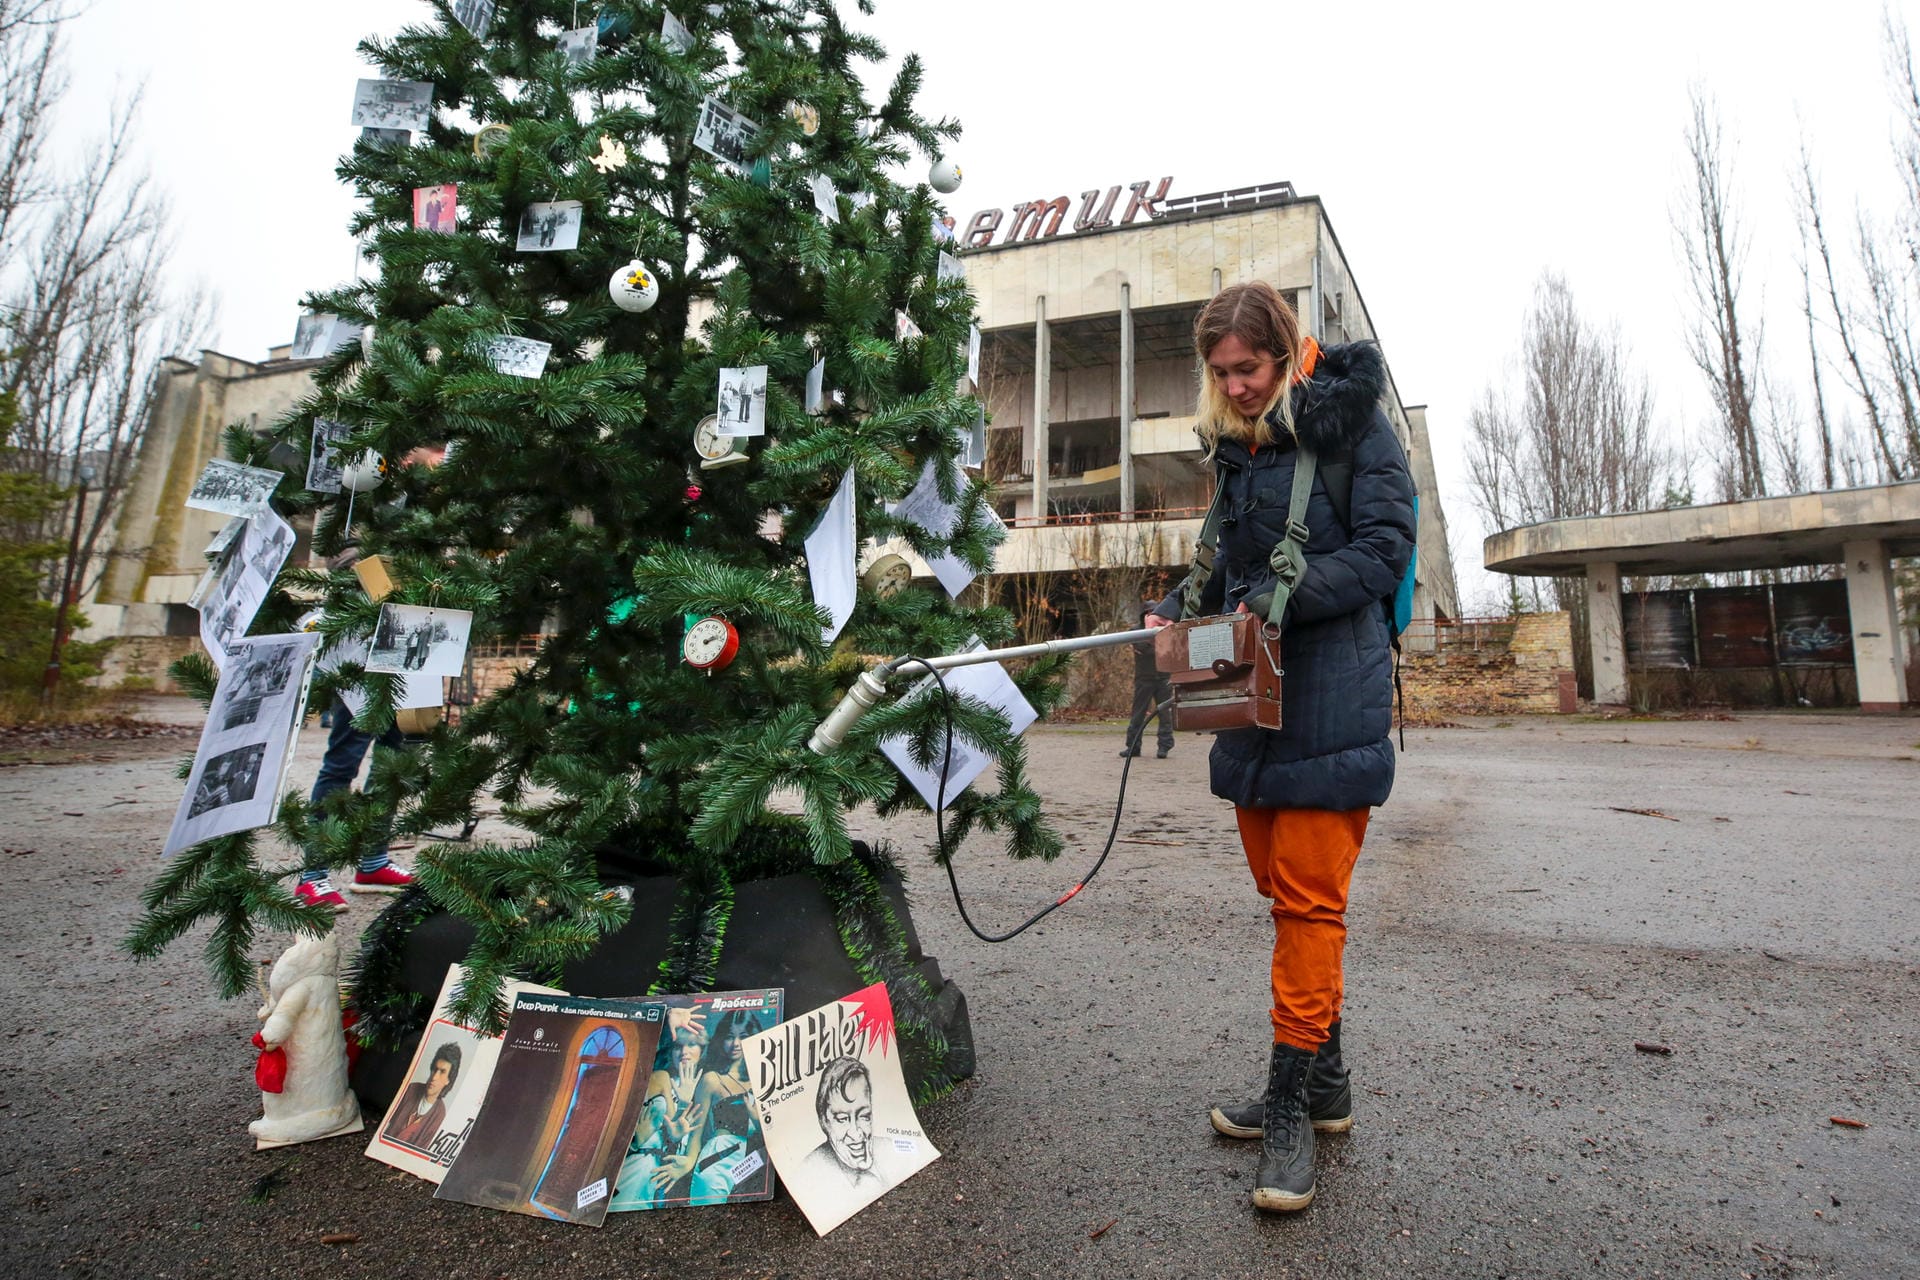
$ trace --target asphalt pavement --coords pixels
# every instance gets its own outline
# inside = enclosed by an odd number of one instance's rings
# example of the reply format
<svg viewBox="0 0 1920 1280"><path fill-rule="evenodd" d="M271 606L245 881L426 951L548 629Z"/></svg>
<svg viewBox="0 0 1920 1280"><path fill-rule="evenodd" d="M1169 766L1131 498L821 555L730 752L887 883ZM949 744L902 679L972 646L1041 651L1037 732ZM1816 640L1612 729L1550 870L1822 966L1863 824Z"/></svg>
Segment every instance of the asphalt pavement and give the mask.
<svg viewBox="0 0 1920 1280"><path fill-rule="evenodd" d="M0 936L5 942L8 1050L0 1065L0 1219L6 1275L199 1276L1121 1277L1920 1276L1920 720L1748 714L1732 721L1511 720L1408 733L1394 799L1376 814L1353 885L1344 1030L1358 1117L1352 1133L1321 1140L1318 1201L1299 1216L1263 1216L1247 1204L1256 1146L1213 1136L1207 1107L1254 1090L1265 1062L1268 919L1241 860L1229 808L1206 794L1205 739L1183 737L1168 760L1134 760L1118 845L1092 886L1026 936L992 947L968 935L933 864L926 814L855 824L905 853L922 940L970 997L980 1073L922 1116L943 1158L822 1240L789 1202L620 1216L596 1231L434 1201L429 1186L364 1157L353 1137L258 1155L250 1150L253 1002L214 999L191 938L157 963L135 967L118 952L180 792L172 770L192 740L97 743L0 761ZM1033 729L1029 767L1070 847L1054 865L1012 864L979 834L957 864L969 909L984 929L1005 928L1073 884L1104 843L1122 763L1115 726ZM320 742L308 734L294 776L310 778ZM361 899L343 927L364 927L379 903Z"/></svg>

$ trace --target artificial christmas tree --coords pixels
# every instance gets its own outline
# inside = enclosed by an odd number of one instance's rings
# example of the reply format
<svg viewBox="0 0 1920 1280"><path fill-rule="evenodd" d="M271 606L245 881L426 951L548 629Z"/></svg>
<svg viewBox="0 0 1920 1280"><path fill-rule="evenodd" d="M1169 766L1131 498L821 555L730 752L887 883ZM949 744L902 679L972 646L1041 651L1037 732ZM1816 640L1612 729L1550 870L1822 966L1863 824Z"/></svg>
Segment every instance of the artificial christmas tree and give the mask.
<svg viewBox="0 0 1920 1280"><path fill-rule="evenodd" d="M498 984L513 977L604 995L788 985L788 1007L808 1008L875 980L889 984L915 1084L924 1096L970 1069L970 1047L943 1041L942 1027L965 1029L964 1005L918 954L890 858L852 838L849 812L922 804L873 744L903 733L923 767L942 750L943 701L925 696L877 708L833 754L808 751L808 735L857 674L886 654L940 654L1013 636L1004 610L959 606L940 591L859 588L837 637L808 582L851 566L806 564L802 549L848 475L858 541L904 536L918 551L986 571L1001 528L957 463L979 411L962 392L972 303L963 279L939 279L933 196L889 180L889 167L934 161L959 129L916 114L921 64L907 56L883 101L869 104L857 74L883 50L844 25L832 1L601 5L590 42L574 0L511 0L479 38L437 2L433 20L361 48L408 110L429 83L432 111L409 142L364 135L338 169L364 200L353 224L378 274L306 301L367 334L328 355L314 393L266 438L231 429L228 453L255 466L309 453L316 422L350 424L342 456L449 445L443 466L391 465L375 490L315 493L284 483L275 506L315 516L315 552L381 555L394 583L390 603L474 611L474 638L544 635L530 668L410 750L378 754L363 796L341 790L315 811L289 797L277 829L318 864L349 865L370 842L466 821L490 795L521 839L423 850L414 888L370 929L354 992L364 1035L391 1046L419 1025L451 958L470 967L456 1015L499 1025ZM296 903L250 832L183 851L151 886L131 950L149 956L202 921L214 926L207 951L228 994L245 990L256 928L324 929L328 914ZM999 789L968 789L947 810L951 848L974 827L998 833L1012 857L1054 856L1060 848L1025 777L1022 745L992 708L956 697L953 733L1000 761ZM347 654L373 630L380 607L348 569L284 571L251 632L283 632L318 602L327 650ZM700 470L695 427L715 413L723 372L765 368L764 435L730 441L745 463ZM355 724L375 733L392 722L399 681L346 660L316 678L315 707L343 688L366 695ZM887 512L929 469L949 513L943 535ZM721 620L736 650L725 666L696 666L682 642L708 618ZM1043 714L1062 696L1061 657L1019 671L1019 690ZM457 222L416 226L415 191L457 187ZM609 295L638 263L654 289L644 310ZM205 696L217 673L190 660L176 674ZM805 392L815 363L824 363L824 394Z"/></svg>

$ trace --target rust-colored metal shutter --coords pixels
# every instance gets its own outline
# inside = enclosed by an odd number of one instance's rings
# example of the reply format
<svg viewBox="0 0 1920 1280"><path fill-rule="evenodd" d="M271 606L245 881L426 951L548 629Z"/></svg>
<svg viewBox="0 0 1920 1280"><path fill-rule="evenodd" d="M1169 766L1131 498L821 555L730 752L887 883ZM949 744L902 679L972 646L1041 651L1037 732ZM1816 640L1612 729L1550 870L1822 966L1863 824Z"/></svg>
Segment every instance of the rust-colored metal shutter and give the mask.
<svg viewBox="0 0 1920 1280"><path fill-rule="evenodd" d="M1774 613L1777 624L1777 649L1781 665L1810 666L1851 665L1853 661L1849 602L1845 580L1828 580L1811 582L1779 584L1774 587Z"/></svg>
<svg viewBox="0 0 1920 1280"><path fill-rule="evenodd" d="M1701 666L1712 669L1769 667L1773 665L1773 628L1767 586L1700 589L1694 593L1694 613Z"/></svg>
<svg viewBox="0 0 1920 1280"><path fill-rule="evenodd" d="M1631 669L1685 669L1693 666L1692 617L1688 592L1683 590L1625 594L1622 601L1627 661Z"/></svg>

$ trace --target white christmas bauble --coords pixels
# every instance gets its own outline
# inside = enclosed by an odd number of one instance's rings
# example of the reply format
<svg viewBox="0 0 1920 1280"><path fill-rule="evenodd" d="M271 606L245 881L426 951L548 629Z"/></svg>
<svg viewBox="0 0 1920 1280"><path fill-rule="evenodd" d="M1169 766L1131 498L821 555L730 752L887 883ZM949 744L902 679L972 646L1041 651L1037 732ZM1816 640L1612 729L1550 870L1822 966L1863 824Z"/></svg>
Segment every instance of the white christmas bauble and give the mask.
<svg viewBox="0 0 1920 1280"><path fill-rule="evenodd" d="M950 159L943 158L935 162L929 173L929 184L937 191L944 194L949 194L958 190L962 181L962 169Z"/></svg>
<svg viewBox="0 0 1920 1280"><path fill-rule="evenodd" d="M655 305L660 291L657 276L639 260L635 259L616 271L609 280L608 289L612 301L625 312L644 313Z"/></svg>
<svg viewBox="0 0 1920 1280"><path fill-rule="evenodd" d="M344 488L357 493L370 491L378 486L384 478L386 464L383 456L369 449L348 464L342 471L341 482Z"/></svg>

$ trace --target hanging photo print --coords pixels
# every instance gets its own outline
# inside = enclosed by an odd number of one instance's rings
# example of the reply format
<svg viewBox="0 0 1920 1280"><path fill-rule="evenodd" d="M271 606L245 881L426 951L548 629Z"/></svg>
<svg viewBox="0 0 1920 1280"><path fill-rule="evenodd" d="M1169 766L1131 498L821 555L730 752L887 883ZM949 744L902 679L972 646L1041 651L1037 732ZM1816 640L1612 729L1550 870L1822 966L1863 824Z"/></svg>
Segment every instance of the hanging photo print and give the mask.
<svg viewBox="0 0 1920 1280"><path fill-rule="evenodd" d="M323 358L358 340L361 329L330 313L302 313L296 324L296 330L289 354L289 359L298 360Z"/></svg>
<svg viewBox="0 0 1920 1280"><path fill-rule="evenodd" d="M977 390L980 379L982 335L978 324L970 326L967 351L967 376L971 387Z"/></svg>
<svg viewBox="0 0 1920 1280"><path fill-rule="evenodd" d="M839 223L838 193L831 179L822 174L815 174L810 181L812 196L817 210L825 222L832 223Z"/></svg>
<svg viewBox="0 0 1920 1280"><path fill-rule="evenodd" d="M984 405L977 405L975 421L963 439L961 463L964 468L984 468L986 456L986 421Z"/></svg>
<svg viewBox="0 0 1920 1280"><path fill-rule="evenodd" d="M877 983L755 1036L747 1046L747 1060L770 1154L780 1178L817 1233L823 1236L940 1156L918 1121L904 1079L893 1011L884 983Z"/></svg>
<svg viewBox="0 0 1920 1280"><path fill-rule="evenodd" d="M279 471L253 467L221 458L210 459L186 499L186 507L233 516L249 516L263 509L283 477Z"/></svg>
<svg viewBox="0 0 1920 1280"><path fill-rule="evenodd" d="M425 676L458 676L462 672L473 616L471 611L385 603L381 609L364 666L365 671Z"/></svg>
<svg viewBox="0 0 1920 1280"><path fill-rule="evenodd" d="M499 373L525 378L539 378L543 372L551 350L551 343L510 335L501 335L490 340L487 347L488 358Z"/></svg>
<svg viewBox="0 0 1920 1280"><path fill-rule="evenodd" d="M561 31L558 41L558 48L571 66L579 67L589 65L594 61L597 51L598 29L597 24Z"/></svg>
<svg viewBox="0 0 1920 1280"><path fill-rule="evenodd" d="M485 40L495 13L495 0L453 0L452 7L454 18L477 39Z"/></svg>
<svg viewBox="0 0 1920 1280"><path fill-rule="evenodd" d="M597 999L517 993L492 1078L465 1145L440 1184L436 1197L535 1217L594 1226L604 1224L617 1174L636 1128L664 1019L664 1007L657 1001Z"/></svg>
<svg viewBox="0 0 1920 1280"><path fill-rule="evenodd" d="M314 422L305 487L309 492L335 494L342 492L343 461L340 455L340 444L351 434L352 428L349 423L317 418Z"/></svg>
<svg viewBox="0 0 1920 1280"><path fill-rule="evenodd" d="M811 415L818 415L826 412L829 402L825 392L824 381L825 360L823 356L811 366L805 384L805 412Z"/></svg>
<svg viewBox="0 0 1920 1280"><path fill-rule="evenodd" d="M350 123L357 126L425 132L431 117L433 86L431 82L361 79L357 81Z"/></svg>
<svg viewBox="0 0 1920 1280"><path fill-rule="evenodd" d="M197 609L213 585L224 573L236 549L239 539L247 524L246 518L235 517L226 522L205 548L207 568L185 601L187 607Z"/></svg>
<svg viewBox="0 0 1920 1280"><path fill-rule="evenodd" d="M891 507L889 513L898 519L917 524L935 538L949 538L959 521L960 513L957 501L949 502L940 496L936 468L941 464L937 458L928 458L913 490ZM957 597L974 579L976 572L958 557L945 551L926 556L929 567L951 597ZM952 478L956 495L964 494L970 481L956 463ZM999 517L990 507L982 506L981 517L984 522L1005 528ZM984 423L979 428L984 436Z"/></svg>
<svg viewBox="0 0 1920 1280"><path fill-rule="evenodd" d="M452 1019L449 1009L466 971L459 965L450 965L402 1088L393 1101L364 1154L438 1185L462 1148L489 1085L503 1039ZM520 981L505 982L500 993L509 1006L520 992L560 996L560 990Z"/></svg>
<svg viewBox="0 0 1920 1280"><path fill-rule="evenodd" d="M411 140L411 131L404 129L363 127L360 136L361 140L371 145L379 147L408 146Z"/></svg>
<svg viewBox="0 0 1920 1280"><path fill-rule="evenodd" d="M285 769L304 713L307 688L319 634L307 632L236 641L213 698L185 790L163 850L166 856L214 837L270 825L276 817Z"/></svg>
<svg viewBox="0 0 1920 1280"><path fill-rule="evenodd" d="M720 370L717 406L718 435L736 437L761 436L765 431L768 376L768 366L761 365L748 367L725 367Z"/></svg>
<svg viewBox="0 0 1920 1280"><path fill-rule="evenodd" d="M249 517L224 552L220 569L198 603L201 641L215 665L225 670L229 649L246 633L296 540L291 526L269 508L262 508Z"/></svg>
<svg viewBox="0 0 1920 1280"><path fill-rule="evenodd" d="M895 316L896 320L895 342L904 342L911 339L917 340L923 336L921 331L905 310L896 310Z"/></svg>
<svg viewBox="0 0 1920 1280"><path fill-rule="evenodd" d="M521 252L573 251L578 245L583 215L583 204L579 201L556 201L529 204L519 219L516 249Z"/></svg>
<svg viewBox="0 0 1920 1280"><path fill-rule="evenodd" d="M676 54L684 55L693 47L694 38L691 32L677 16L670 11L663 11L661 35L663 42Z"/></svg>
<svg viewBox="0 0 1920 1280"><path fill-rule="evenodd" d="M804 541L808 574L814 603L827 612L832 622L821 630L823 643L832 643L848 621L856 604L858 551L855 522L855 472L849 465L818 524Z"/></svg>
<svg viewBox="0 0 1920 1280"><path fill-rule="evenodd" d="M736 170L744 171L748 164L748 148L761 127L711 96L704 98L694 137L694 145Z"/></svg>
<svg viewBox="0 0 1920 1280"><path fill-rule="evenodd" d="M966 738L956 729L948 755L940 754L947 743L944 734L934 739L934 755L925 766L914 759L909 735L897 734L881 740L878 747L915 789L929 809L935 809L943 795L948 806L993 763L992 755ZM963 695L998 711L1008 722L1009 731L1017 737L1037 719L1037 713L999 662L960 667L944 673L947 692L956 699ZM940 696L931 674L915 684L900 701ZM971 652L986 646L975 636L962 652Z"/></svg>
<svg viewBox="0 0 1920 1280"><path fill-rule="evenodd" d="M937 283L945 283L949 281L965 281L965 269L959 258L942 250L938 255L937 268Z"/></svg>
<svg viewBox="0 0 1920 1280"><path fill-rule="evenodd" d="M745 1047L750 1038L782 1021L782 988L664 996L668 1028L657 1047L642 1113L619 1173L609 1211L616 1212L771 1200L775 1181L748 1074Z"/></svg>
<svg viewBox="0 0 1920 1280"><path fill-rule="evenodd" d="M457 184L444 184L436 186L413 189L413 226L417 229L451 235L456 229L457 199Z"/></svg>

